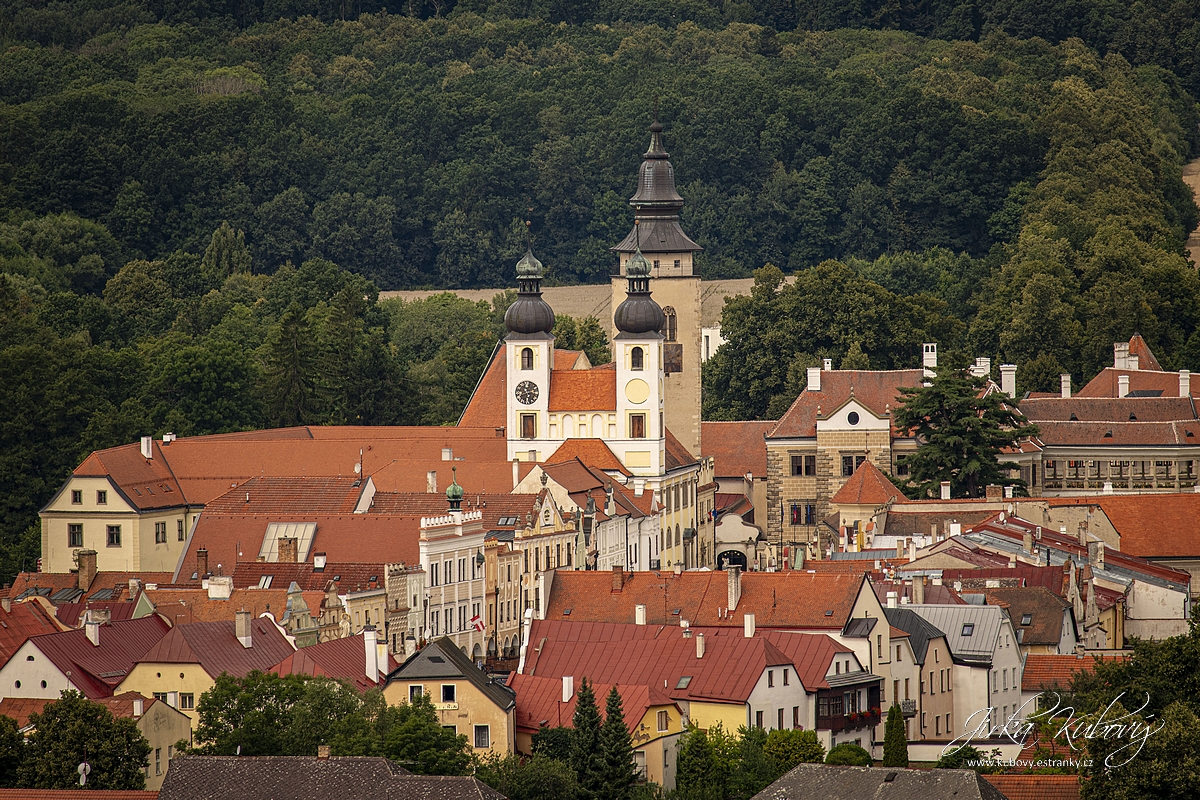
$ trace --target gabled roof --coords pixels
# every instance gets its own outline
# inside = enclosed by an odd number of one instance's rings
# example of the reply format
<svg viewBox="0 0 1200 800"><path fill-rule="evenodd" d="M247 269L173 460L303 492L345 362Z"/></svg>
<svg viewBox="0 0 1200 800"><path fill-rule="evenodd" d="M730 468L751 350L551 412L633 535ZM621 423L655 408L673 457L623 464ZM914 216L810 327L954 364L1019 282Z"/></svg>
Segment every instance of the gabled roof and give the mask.
<svg viewBox="0 0 1200 800"><path fill-rule="evenodd" d="M697 460L685 446L674 436L670 430L664 428L665 450L665 466L668 471L697 464Z"/></svg>
<svg viewBox="0 0 1200 800"><path fill-rule="evenodd" d="M554 367L551 385L550 410L585 411L615 409L615 371L611 364L593 368L589 367L579 351L555 349L554 353ZM475 427L502 429L506 427L508 390L507 381L506 343L500 342L496 347L487 365L458 421L459 427ZM560 375L570 372L591 372L595 370L607 370L612 386L608 391L612 396L612 405L587 405L556 409L554 396L555 386ZM567 377L562 386L559 402L581 400L587 400L586 396L576 397L576 391L589 388L588 381L604 381L596 378L586 378L577 384L572 382L573 378Z"/></svg>
<svg viewBox="0 0 1200 800"><path fill-rule="evenodd" d="M83 614L85 610L89 609L108 611L110 621L127 620L132 618L137 606L136 597L117 602L85 602L61 603L54 607L58 621L67 628L77 627L83 623Z"/></svg>
<svg viewBox="0 0 1200 800"><path fill-rule="evenodd" d="M930 770L843 766L802 763L756 795L755 800L793 800L815 798L826 800L857 800L861 798L886 798L890 800L927 800L931 798L954 798L958 800L1006 800L1005 796L973 770L934 769Z"/></svg>
<svg viewBox="0 0 1200 800"><path fill-rule="evenodd" d="M1028 587L1043 587L1059 597L1065 597L1068 583L1067 575L1061 566L1036 566L1020 563L1013 567L1006 566L990 568L968 569L943 569L942 574L943 583L961 583L964 591L987 589L986 582L992 580L999 582L1001 588Z"/></svg>
<svg viewBox="0 0 1200 800"><path fill-rule="evenodd" d="M1128 421L1124 422L1042 421L1037 423L1039 430L1038 440L1043 447L1067 446L1140 447L1193 445L1200 441L1200 422L1194 420L1187 422L1156 422Z"/></svg>
<svg viewBox="0 0 1200 800"><path fill-rule="evenodd" d="M983 590L988 604L1006 607L1021 645L1056 645L1061 641L1064 625L1064 611L1071 609L1071 605L1056 594L1041 586L1024 588L995 588ZM1024 623L1027 615L1030 623Z"/></svg>
<svg viewBox="0 0 1200 800"><path fill-rule="evenodd" d="M908 633L916 663L924 665L930 641L945 636L944 632L918 614L911 608L885 608L885 615L890 624Z"/></svg>
<svg viewBox="0 0 1200 800"><path fill-rule="evenodd" d="M1154 370L1161 371L1162 367L1148 344L1139 333L1134 333L1130 339L1128 344L1129 348L1129 355L1138 357L1139 361L1139 368L1145 370Z"/></svg>
<svg viewBox="0 0 1200 800"><path fill-rule="evenodd" d="M881 417L902 403L900 387L920 387L925 379L923 369L885 371L865 370L830 370L821 372L821 389L814 391L806 387L767 435L768 439L816 437L818 408L822 415L830 413L851 398ZM893 429L893 435L899 436L904 434Z"/></svg>
<svg viewBox="0 0 1200 800"><path fill-rule="evenodd" d="M1141 422L1193 421L1197 419L1195 401L1190 397L1133 397L1117 398L1075 396L1068 398L1055 397L1039 398L1030 398L1020 401L1020 409L1030 422L1040 425L1044 422L1129 422L1132 416Z"/></svg>
<svg viewBox="0 0 1200 800"><path fill-rule="evenodd" d="M515 673L509 675L507 684L516 694L515 724L518 729L528 732L537 732L544 722L551 727L573 727L573 717L578 695L574 693L569 701L562 702L562 680ZM634 732L647 711L654 706L675 705L674 701L658 688L642 685L618 684L616 688L622 700L622 712L627 725ZM615 684L597 683L592 688L602 719L606 717L605 699Z"/></svg>
<svg viewBox="0 0 1200 800"><path fill-rule="evenodd" d="M722 477L741 477L748 473L760 478L765 478L767 465L765 436L776 426L777 421L701 421L701 440L704 454L714 457L715 475Z"/></svg>
<svg viewBox="0 0 1200 800"><path fill-rule="evenodd" d="M64 626L57 623L38 600L28 600L11 604L9 611L0 610L0 663L1 668L30 637L62 631Z"/></svg>
<svg viewBox="0 0 1200 800"><path fill-rule="evenodd" d="M872 577L872 587L881 604L886 604L888 592L895 592L898 604L905 597L911 604L914 600L912 581L894 582ZM954 588L943 580L942 585L926 584L923 589L925 603L953 605L966 603Z"/></svg>
<svg viewBox="0 0 1200 800"><path fill-rule="evenodd" d="M87 697L94 700L111 696L115 688L126 676L136 661L155 646L169 631L169 625L157 614L138 619L114 622L99 626L99 645L93 645L83 629L78 629L32 637L30 641L62 674L71 673L70 681Z"/></svg>
<svg viewBox="0 0 1200 800"><path fill-rule="evenodd" d="M557 573L548 599L546 620L570 619L597 622L634 623L636 605L646 605L648 623L678 626L682 618L697 627L742 627L744 614L755 613L757 627L799 630L841 630L851 612L864 580L862 574L822 574L799 571L746 573L741 576L742 595L732 615L724 614L728 605L727 574L723 571L686 571L679 575L668 572L625 572L621 591L614 591L615 574L607 572L570 571Z"/></svg>
<svg viewBox="0 0 1200 800"><path fill-rule="evenodd" d="M344 477L258 477L247 480L206 504L204 513L223 514L316 513L336 514L353 513L363 490L363 482L354 475Z"/></svg>
<svg viewBox="0 0 1200 800"><path fill-rule="evenodd" d="M466 679L501 709L508 710L515 706L514 691L502 683L493 682L449 637L443 637L428 644L388 674L386 683L426 678Z"/></svg>
<svg viewBox="0 0 1200 800"><path fill-rule="evenodd" d="M140 584L153 583L170 583L171 572L121 572L101 571L96 574L86 592L78 591L78 572L57 573L23 572L16 576L7 596L16 600L22 596L40 595L48 599L52 605L89 601L121 601L127 599L131 579L137 579Z"/></svg>
<svg viewBox="0 0 1200 800"><path fill-rule="evenodd" d="M1092 671L1097 661L1124 660L1127 656L1120 654L1053 655L1052 654L1030 654L1026 657L1022 679L1022 691L1033 692L1049 689L1069 689L1076 673Z"/></svg>
<svg viewBox="0 0 1200 800"><path fill-rule="evenodd" d="M984 774L983 778L1002 793L1007 800L1080 800L1080 780L1078 775L1036 774Z"/></svg>
<svg viewBox="0 0 1200 800"><path fill-rule="evenodd" d="M602 439L598 438L571 438L564 441L555 451L551 457L555 463L559 463L577 458L588 466L608 472L610 471L619 472L627 476L631 474Z"/></svg>
<svg viewBox="0 0 1200 800"><path fill-rule="evenodd" d="M463 510L480 511L482 515L482 523L485 530L521 529L525 524L525 515L532 512L537 502L536 495L506 493L484 493L467 490L463 500ZM377 492L369 514L382 514L407 517L424 517L439 516L447 513L447 501L444 493L393 493Z"/></svg>
<svg viewBox="0 0 1200 800"><path fill-rule="evenodd" d="M40 714L44 711L46 705L56 702L53 698L18 698L8 697L0 701L0 714L16 721L20 729L30 724L30 716L35 713ZM140 699L143 703L143 715L158 701L152 698L146 698L136 692L125 692L114 696L95 699L94 701L104 705L114 717L135 718L134 709L134 701Z"/></svg>
<svg viewBox="0 0 1200 800"><path fill-rule="evenodd" d="M1125 554L1147 558L1193 557L1200 552L1200 493L1111 495L1065 498L1047 498L1051 507L1080 505L1100 507L1120 537L1120 551Z"/></svg>
<svg viewBox="0 0 1200 800"><path fill-rule="evenodd" d="M868 459L864 459L853 474L833 496L829 502L836 505L861 505L882 506L890 502L900 504L909 502L905 495Z"/></svg>
<svg viewBox="0 0 1200 800"><path fill-rule="evenodd" d="M185 494L169 465L162 457L163 453L161 442L154 440L151 451L154 458L147 459L142 455L139 443L96 451L90 454L73 472L73 477L113 477L119 492L133 507L142 510L175 507L188 504Z"/></svg>
<svg viewBox="0 0 1200 800"><path fill-rule="evenodd" d="M384 563L363 563L327 562L323 570L317 571L312 561L296 563L276 562L241 561L237 563L233 576L235 589L256 589L266 576L270 577L270 589L286 591L294 581L305 592L324 591L332 580L337 582L341 592L354 591L356 587L369 587L373 583L383 586L386 580L386 572ZM245 595L238 595L238 602L250 601L259 607L245 606L257 614L266 609L255 599L263 596L252 592ZM274 600L270 600L273 613L278 610Z"/></svg>
<svg viewBox="0 0 1200 800"><path fill-rule="evenodd" d="M299 648L269 670L282 676L297 674L326 677L351 682L360 692L379 686L383 681L372 681L366 677L366 662L365 635L361 633L355 636L332 640ZM381 680L399 665L389 652L386 665L380 673Z"/></svg>
<svg viewBox="0 0 1200 800"><path fill-rule="evenodd" d="M295 650L270 619L260 618L251 619L251 648L244 647L236 637L236 621L199 622L177 625L157 644L136 660L140 664L164 664L197 663L214 679L224 673L236 677L243 677L254 670L267 671Z"/></svg>
<svg viewBox="0 0 1200 800"><path fill-rule="evenodd" d="M235 588L228 599L210 599L207 589L197 588L167 587L145 591L146 597L153 605L157 613L167 618L175 625L189 625L193 623L230 621L235 619L237 610L248 610L256 617L268 612L281 621L286 611L289 584L282 581L273 581L271 589ZM321 591L311 590L302 593L315 619L324 595Z"/></svg>
<svg viewBox="0 0 1200 800"><path fill-rule="evenodd" d="M616 372L614 364L610 363L584 370L568 369L554 369L550 375L550 386L548 402L548 410L552 412L570 412L615 411L617 407L616 396Z"/></svg>
<svg viewBox="0 0 1200 800"><path fill-rule="evenodd" d="M934 605L924 604L911 606L911 610L945 634L952 657L956 662L978 666L990 666L1001 628L1003 611L997 606L949 605ZM907 630L906 626L898 622L897 626Z"/></svg>

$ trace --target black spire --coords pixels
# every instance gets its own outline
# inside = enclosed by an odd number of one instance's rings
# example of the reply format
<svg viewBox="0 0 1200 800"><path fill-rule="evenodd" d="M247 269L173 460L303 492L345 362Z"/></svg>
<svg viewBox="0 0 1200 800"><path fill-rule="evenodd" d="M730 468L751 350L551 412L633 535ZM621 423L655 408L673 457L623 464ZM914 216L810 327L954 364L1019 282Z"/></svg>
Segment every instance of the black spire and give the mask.
<svg viewBox="0 0 1200 800"><path fill-rule="evenodd" d="M663 126L656 118L649 128L651 136L649 148L645 153L639 172L638 189L629 201L635 210L635 220L644 226L640 238L645 252L697 252L703 249L683 232L678 221L684 202L676 190L674 172L662 139ZM632 252L638 248L639 235L632 231L613 250L619 252Z"/></svg>
<svg viewBox="0 0 1200 800"><path fill-rule="evenodd" d="M543 276L543 264L532 254L531 241L527 241L527 251L516 266L518 285L518 298L507 310L505 316L505 326L510 333L523 334L550 333L553 329L555 318L553 310L541 296L540 283Z"/></svg>

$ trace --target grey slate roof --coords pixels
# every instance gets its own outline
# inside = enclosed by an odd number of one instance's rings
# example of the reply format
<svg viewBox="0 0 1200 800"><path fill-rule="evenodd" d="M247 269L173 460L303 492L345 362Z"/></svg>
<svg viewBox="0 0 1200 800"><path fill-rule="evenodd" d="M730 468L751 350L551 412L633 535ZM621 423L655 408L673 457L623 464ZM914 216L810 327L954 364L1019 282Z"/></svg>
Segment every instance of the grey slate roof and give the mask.
<svg viewBox="0 0 1200 800"><path fill-rule="evenodd" d="M927 653L929 641L945 635L942 631L909 608L885 608L885 614L889 624L909 634L909 641L914 653L915 662L924 666Z"/></svg>
<svg viewBox="0 0 1200 800"><path fill-rule="evenodd" d="M504 711L515 707L515 692L505 684L492 682L481 669L446 636L432 642L409 658L389 675L386 682L419 680L427 678L440 679L467 679Z"/></svg>
<svg viewBox="0 0 1200 800"><path fill-rule="evenodd" d="M223 757L183 755L173 760L159 792L160 800L333 800L503 800L503 796L472 777L452 777L416 776L382 757L338 757L323 759L312 757Z"/></svg>
<svg viewBox="0 0 1200 800"><path fill-rule="evenodd" d="M1005 796L974 771L941 769L925 770L839 766L816 764L801 764L755 796L754 800L951 800L1006 800Z"/></svg>
<svg viewBox="0 0 1200 800"><path fill-rule="evenodd" d="M911 606L912 610L945 634L952 657L956 662L984 666L991 665L1001 627L1003 610L997 606L943 605L915 604ZM970 635L963 635L966 625L973 625Z"/></svg>

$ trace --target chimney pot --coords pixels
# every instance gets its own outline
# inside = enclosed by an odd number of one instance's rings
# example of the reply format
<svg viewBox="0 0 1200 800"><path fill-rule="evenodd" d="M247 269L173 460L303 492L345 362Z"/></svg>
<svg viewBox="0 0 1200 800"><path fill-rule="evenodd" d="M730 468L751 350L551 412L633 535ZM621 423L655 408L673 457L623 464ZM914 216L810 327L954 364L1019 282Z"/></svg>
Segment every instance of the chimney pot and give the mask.
<svg viewBox="0 0 1200 800"><path fill-rule="evenodd" d="M821 391L821 369L816 367L811 367L807 369L807 391Z"/></svg>
<svg viewBox="0 0 1200 800"><path fill-rule="evenodd" d="M1129 374L1120 374L1118 377L1118 397L1122 398L1127 396L1129 393Z"/></svg>
<svg viewBox="0 0 1200 800"><path fill-rule="evenodd" d="M1069 373L1060 374L1060 392L1062 398L1071 398L1071 377Z"/></svg>
<svg viewBox="0 0 1200 800"><path fill-rule="evenodd" d="M947 500L951 499L951 485L949 481L942 481L940 484L940 500Z"/></svg>
<svg viewBox="0 0 1200 800"><path fill-rule="evenodd" d="M886 597L886 608L893 609L897 608L898 599L898 593L895 591L888 591Z"/></svg>
<svg viewBox="0 0 1200 800"><path fill-rule="evenodd" d="M1113 344L1114 352L1114 369L1128 369L1129 346L1128 342L1117 342Z"/></svg>
<svg viewBox="0 0 1200 800"><path fill-rule="evenodd" d="M1128 369L1133 370L1139 370L1140 366L1139 362L1140 360L1140 356L1136 354L1131 353L1128 357Z"/></svg>
<svg viewBox="0 0 1200 800"><path fill-rule="evenodd" d="M703 659L705 652L705 634L701 633L698 633L696 639L696 659Z"/></svg>
<svg viewBox="0 0 1200 800"><path fill-rule="evenodd" d="M831 371L833 370L831 358L824 358L823 362L822 371Z"/></svg>
<svg viewBox="0 0 1200 800"><path fill-rule="evenodd" d="M745 638L753 638L755 634L755 614L752 613L744 615L744 634Z"/></svg>
<svg viewBox="0 0 1200 800"><path fill-rule="evenodd" d="M236 636L239 642L243 647L248 649L252 648L252 635L251 612L247 610L243 609L236 612L235 631Z"/></svg>

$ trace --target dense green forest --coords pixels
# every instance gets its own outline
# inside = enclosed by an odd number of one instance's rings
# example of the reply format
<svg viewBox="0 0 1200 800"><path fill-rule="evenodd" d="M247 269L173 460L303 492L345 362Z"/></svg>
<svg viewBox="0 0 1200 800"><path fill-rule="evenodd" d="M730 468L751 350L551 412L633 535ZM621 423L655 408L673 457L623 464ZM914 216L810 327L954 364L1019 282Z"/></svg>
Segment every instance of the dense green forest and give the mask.
<svg viewBox="0 0 1200 800"><path fill-rule="evenodd" d="M1167 367L1200 368L1200 285L1181 248L1198 212L1179 176L1198 145L1197 15L1185 4L1078 1L1070 4L719 2L704 0L552 2L285 0L201 3L172 0L11 0L0 8L0 401L0 575L31 565L37 551L36 511L87 451L170 430L182 435L297 423L446 424L455 421L499 335L509 295L478 305L444 295L416 303L377 300L379 288L507 286L531 219L536 251L558 283L605 280L632 216L627 204L656 103L685 203L684 228L705 248L698 261L705 278L758 275L755 293L728 305L723 326L731 342L706 368L705 414L712 418L773 417L803 388L804 368L827 356L848 367L914 365L922 342L1020 364L1022 388L1041 388L1065 370L1085 379L1102 364L1113 342L1140 330ZM602 325L563 319L561 342L604 358Z"/></svg>

